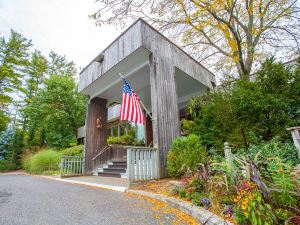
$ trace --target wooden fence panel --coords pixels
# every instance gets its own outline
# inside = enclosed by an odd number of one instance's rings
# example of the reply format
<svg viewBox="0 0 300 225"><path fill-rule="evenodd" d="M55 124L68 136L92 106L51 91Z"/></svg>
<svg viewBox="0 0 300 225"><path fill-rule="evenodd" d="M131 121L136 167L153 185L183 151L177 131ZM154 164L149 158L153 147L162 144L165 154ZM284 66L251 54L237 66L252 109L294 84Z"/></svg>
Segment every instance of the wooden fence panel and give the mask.
<svg viewBox="0 0 300 225"><path fill-rule="evenodd" d="M84 164L84 160L83 157L79 156L63 156L61 157L60 172L60 176L63 177L81 176L84 172L83 168Z"/></svg>
<svg viewBox="0 0 300 225"><path fill-rule="evenodd" d="M127 151L127 171L129 183L137 181L156 179L158 179L159 171L158 173L159 165L158 149L154 148L136 147L134 148L128 148Z"/></svg>

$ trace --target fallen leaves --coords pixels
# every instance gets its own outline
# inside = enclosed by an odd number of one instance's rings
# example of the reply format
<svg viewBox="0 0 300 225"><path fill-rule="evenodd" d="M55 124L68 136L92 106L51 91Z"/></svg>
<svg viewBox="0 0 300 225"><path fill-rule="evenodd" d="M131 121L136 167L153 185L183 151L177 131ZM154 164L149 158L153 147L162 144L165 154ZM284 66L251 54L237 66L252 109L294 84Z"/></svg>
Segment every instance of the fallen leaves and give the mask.
<svg viewBox="0 0 300 225"><path fill-rule="evenodd" d="M127 197L132 197L142 199L150 203L151 203L152 207L149 209L153 211L154 215L155 218L162 223L162 219L165 214L169 214L174 216L174 218L172 221L172 225L199 225L199 224L196 219L181 211L175 208L169 207L168 203L163 202L156 199L131 193L126 193Z"/></svg>

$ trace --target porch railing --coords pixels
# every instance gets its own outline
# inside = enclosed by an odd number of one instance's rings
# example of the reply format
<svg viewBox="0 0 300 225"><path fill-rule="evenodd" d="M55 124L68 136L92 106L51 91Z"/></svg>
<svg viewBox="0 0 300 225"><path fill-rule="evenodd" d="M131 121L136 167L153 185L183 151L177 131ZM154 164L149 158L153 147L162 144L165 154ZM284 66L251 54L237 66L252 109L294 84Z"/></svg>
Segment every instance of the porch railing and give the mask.
<svg viewBox="0 0 300 225"><path fill-rule="evenodd" d="M84 174L84 158L81 156L62 156L61 159L60 172L60 176L62 177L66 177L79 176Z"/></svg>
<svg viewBox="0 0 300 225"><path fill-rule="evenodd" d="M94 173L96 172L98 167L108 162L111 158L112 152L112 148L110 146L106 146L100 150L92 159L93 165L93 169Z"/></svg>
<svg viewBox="0 0 300 225"><path fill-rule="evenodd" d="M141 147L129 147L131 148L127 148L127 172L129 183L137 181L149 180L154 179L158 179L159 177L159 152L157 148Z"/></svg>

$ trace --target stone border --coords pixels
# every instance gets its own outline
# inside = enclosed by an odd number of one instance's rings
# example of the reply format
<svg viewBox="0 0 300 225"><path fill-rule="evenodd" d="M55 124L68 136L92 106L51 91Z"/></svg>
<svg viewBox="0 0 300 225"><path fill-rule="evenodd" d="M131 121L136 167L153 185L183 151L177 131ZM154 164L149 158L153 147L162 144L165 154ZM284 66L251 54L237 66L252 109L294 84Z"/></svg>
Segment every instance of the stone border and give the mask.
<svg viewBox="0 0 300 225"><path fill-rule="evenodd" d="M173 197L166 196L161 194L157 194L149 192L138 190L128 190L125 192L144 196L159 200L167 203L171 206L178 209L191 216L198 220L201 224L212 225L222 225L226 224L229 225L233 225L233 223L224 220L213 213L209 211L204 209L204 208L193 205L191 203L182 201L177 199Z"/></svg>

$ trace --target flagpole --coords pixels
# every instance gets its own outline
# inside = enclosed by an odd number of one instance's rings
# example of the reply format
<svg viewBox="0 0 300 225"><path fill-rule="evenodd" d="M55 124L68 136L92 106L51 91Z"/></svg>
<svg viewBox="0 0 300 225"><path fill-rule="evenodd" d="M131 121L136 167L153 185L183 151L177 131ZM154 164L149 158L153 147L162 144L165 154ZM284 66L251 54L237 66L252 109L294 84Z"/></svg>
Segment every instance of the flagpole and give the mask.
<svg viewBox="0 0 300 225"><path fill-rule="evenodd" d="M140 98L140 102L142 106L146 112L146 114L148 114L151 119L152 120L153 120L151 114L150 113L141 100ZM125 80L124 76L120 73L118 75L123 79Z"/></svg>

